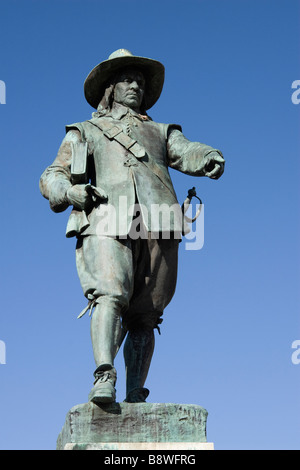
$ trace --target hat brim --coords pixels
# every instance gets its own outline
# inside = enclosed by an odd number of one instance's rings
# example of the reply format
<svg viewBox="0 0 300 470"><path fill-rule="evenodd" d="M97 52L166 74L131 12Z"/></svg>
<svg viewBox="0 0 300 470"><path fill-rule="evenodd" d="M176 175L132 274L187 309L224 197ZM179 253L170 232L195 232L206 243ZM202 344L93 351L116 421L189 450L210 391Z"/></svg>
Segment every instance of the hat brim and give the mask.
<svg viewBox="0 0 300 470"><path fill-rule="evenodd" d="M84 83L84 91L85 97L88 102L96 110L103 96L109 80L113 77L113 75L121 69L127 67L135 67L142 71L146 80L145 99L146 110L151 108L157 101L161 93L164 83L165 69L162 63L156 60L135 56L125 56L121 57L118 57L104 61L94 67L87 77Z"/></svg>

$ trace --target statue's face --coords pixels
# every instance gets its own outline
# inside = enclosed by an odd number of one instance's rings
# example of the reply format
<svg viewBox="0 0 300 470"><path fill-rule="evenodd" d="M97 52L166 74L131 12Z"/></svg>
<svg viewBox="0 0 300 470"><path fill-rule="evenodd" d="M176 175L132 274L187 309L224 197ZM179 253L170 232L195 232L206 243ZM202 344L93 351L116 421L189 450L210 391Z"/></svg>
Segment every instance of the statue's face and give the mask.
<svg viewBox="0 0 300 470"><path fill-rule="evenodd" d="M138 112L140 111L140 107L144 96L145 86L145 79L143 75L140 71L133 68L129 68L124 70L117 75L115 84L114 93L114 101L118 103L122 104Z"/></svg>

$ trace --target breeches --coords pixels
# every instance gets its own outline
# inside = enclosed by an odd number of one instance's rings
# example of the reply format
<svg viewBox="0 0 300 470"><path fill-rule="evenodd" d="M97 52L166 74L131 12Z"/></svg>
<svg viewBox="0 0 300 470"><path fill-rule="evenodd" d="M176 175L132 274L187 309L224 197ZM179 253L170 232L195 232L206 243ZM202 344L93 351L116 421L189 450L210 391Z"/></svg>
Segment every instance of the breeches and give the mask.
<svg viewBox="0 0 300 470"><path fill-rule="evenodd" d="M178 240L135 239L121 239L91 235L78 239L76 250L76 264L81 285L85 296L92 295L99 303L105 298L119 307L123 325L126 329L131 330L137 328L153 328L162 322L160 318L165 308L171 300L175 291L177 276L178 250Z"/></svg>

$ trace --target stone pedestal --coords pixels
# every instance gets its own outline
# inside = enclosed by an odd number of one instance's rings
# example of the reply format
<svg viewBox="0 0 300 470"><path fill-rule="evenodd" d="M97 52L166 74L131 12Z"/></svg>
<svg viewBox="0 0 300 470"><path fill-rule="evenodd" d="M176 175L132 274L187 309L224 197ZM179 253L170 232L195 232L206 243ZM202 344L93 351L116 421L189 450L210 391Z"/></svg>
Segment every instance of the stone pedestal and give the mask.
<svg viewBox="0 0 300 470"><path fill-rule="evenodd" d="M206 428L207 411L199 405L143 403L132 404L128 403L118 403L98 406L92 403L85 403L73 407L67 414L65 423L57 439L57 450L175 450L208 450L213 449L213 443L207 443Z"/></svg>

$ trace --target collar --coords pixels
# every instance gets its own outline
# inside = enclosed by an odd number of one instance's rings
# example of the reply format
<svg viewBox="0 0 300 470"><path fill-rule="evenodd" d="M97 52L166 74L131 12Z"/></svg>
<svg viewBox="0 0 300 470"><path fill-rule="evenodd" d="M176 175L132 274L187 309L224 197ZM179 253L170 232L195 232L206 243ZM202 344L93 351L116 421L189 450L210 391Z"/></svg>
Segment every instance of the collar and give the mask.
<svg viewBox="0 0 300 470"><path fill-rule="evenodd" d="M114 119L119 120L129 113L141 121L148 121L150 120L148 116L146 115L142 115L127 107L121 104L114 102L111 111L106 116L110 116Z"/></svg>

